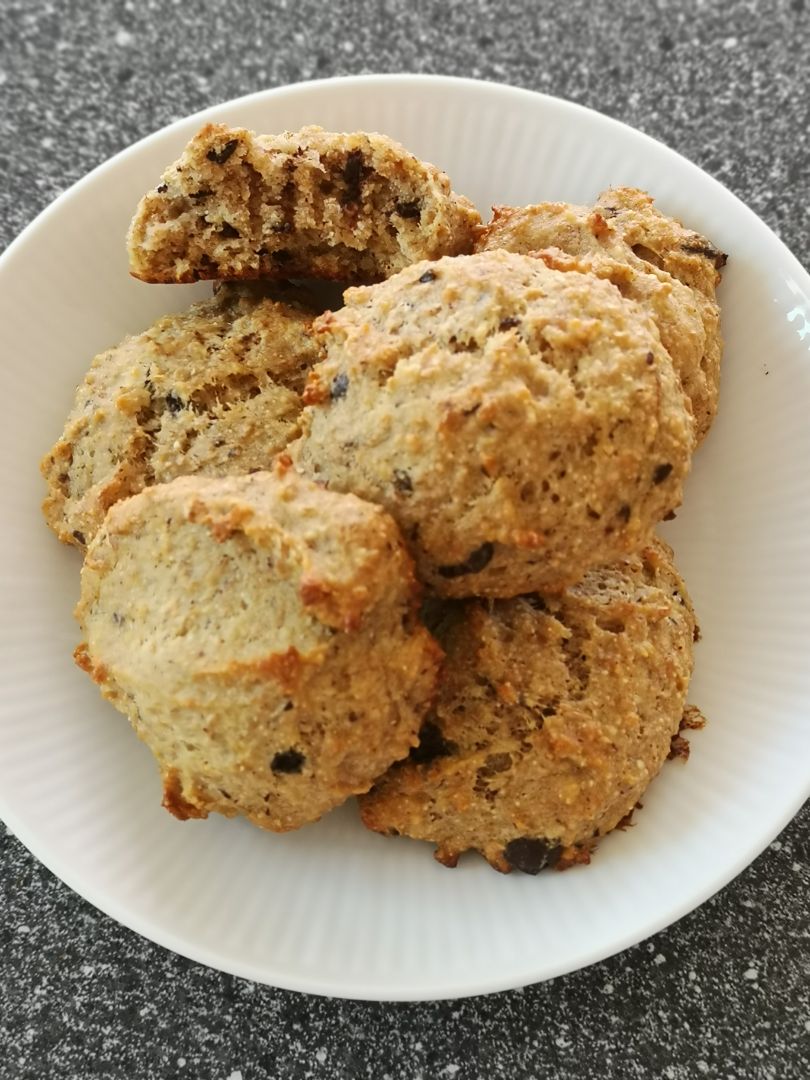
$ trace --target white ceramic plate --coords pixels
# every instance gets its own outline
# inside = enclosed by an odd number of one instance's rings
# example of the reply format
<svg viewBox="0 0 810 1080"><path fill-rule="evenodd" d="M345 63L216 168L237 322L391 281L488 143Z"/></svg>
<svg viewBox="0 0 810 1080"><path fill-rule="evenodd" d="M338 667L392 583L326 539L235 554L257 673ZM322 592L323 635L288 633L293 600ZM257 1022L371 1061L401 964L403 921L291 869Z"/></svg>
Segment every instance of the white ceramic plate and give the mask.
<svg viewBox="0 0 810 1080"><path fill-rule="evenodd" d="M383 76L316 82L257 94L176 123L115 157L63 195L22 234L0 261L0 319L4 340L4 416L0 429L3 520L0 535L3 610L0 631L0 814L32 852L81 895L124 924L174 951L240 976L298 990L353 998L412 999L460 996L514 987L582 967L639 941L697 906L749 863L797 810L810 789L810 542L810 278L768 228L721 185L666 147L610 119L562 101L503 86L437 77ZM58 544L40 518L37 461L59 433L75 387L94 353L187 302L205 287L150 287L128 278L123 235L137 201L200 125L212 119L272 132L314 122L336 130L384 131L443 168L484 212L492 202L519 204L547 199L587 202L610 183L650 189L662 208L707 235L731 256L721 289L726 347L720 417L695 463L684 509L667 532L694 597L704 630L691 696L711 722L693 737L689 765L669 764L649 792L634 829L607 838L590 867L559 874L500 876L472 855L451 872L433 862L429 845L365 833L351 804L301 832L276 837L237 821L177 822L161 809L158 776L147 751L71 660L77 634L71 615L78 589L79 554Z"/></svg>

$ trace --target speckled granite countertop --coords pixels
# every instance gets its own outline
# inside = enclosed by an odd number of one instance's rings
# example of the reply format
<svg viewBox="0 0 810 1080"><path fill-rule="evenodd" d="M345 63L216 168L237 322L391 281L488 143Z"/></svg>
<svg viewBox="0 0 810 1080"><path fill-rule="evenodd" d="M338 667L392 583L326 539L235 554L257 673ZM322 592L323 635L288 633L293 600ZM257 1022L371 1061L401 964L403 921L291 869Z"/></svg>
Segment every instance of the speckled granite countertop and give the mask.
<svg viewBox="0 0 810 1080"><path fill-rule="evenodd" d="M806 808L775 843L727 889L673 928L605 963L522 991L452 1003L381 1005L321 1000L253 985L179 959L116 925L57 882L0 824L0 1078L191 1078L195 1080L253 1080L257 1078L453 1078L617 1078L803 1080L810 1076L810 808ZM722 180L774 228L806 266L810 259L810 5L803 0L653 0L551 3L522 0L232 2L3 0L0 42L0 242L6 243L60 191L117 150L177 117L251 91L317 76L376 71L417 71L476 76L542 90L597 108L662 139Z"/></svg>

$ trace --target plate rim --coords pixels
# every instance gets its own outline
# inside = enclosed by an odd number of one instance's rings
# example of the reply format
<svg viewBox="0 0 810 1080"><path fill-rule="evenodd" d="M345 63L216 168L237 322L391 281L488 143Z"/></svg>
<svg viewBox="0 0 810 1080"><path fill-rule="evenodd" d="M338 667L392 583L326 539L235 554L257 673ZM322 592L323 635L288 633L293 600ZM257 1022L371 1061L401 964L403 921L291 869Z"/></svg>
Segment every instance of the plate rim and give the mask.
<svg viewBox="0 0 810 1080"><path fill-rule="evenodd" d="M792 819L810 795L810 767L803 792L798 787L777 818L771 818L730 864L726 863L684 902L645 918L640 925L600 947L583 948L538 974L534 966L476 981L453 979L428 985L412 981L385 987L370 979L347 988L331 975L321 976L275 969L270 973L259 964L235 962L211 948L175 934L106 893L99 897L83 886L82 875L52 852L42 855L34 826L30 831L0 790L0 816L13 834L41 864L91 905L138 935L188 959L242 978L287 990L348 1000L381 1001L411 1001L455 999L504 991L585 968L640 943L697 909L749 866ZM261 90L213 104L156 129L98 164L44 207L8 245L0 256L0 273L34 233L44 228L81 189L156 138L210 119L217 112L334 85L403 87L414 83L440 90L449 85L479 90L483 87L496 96L543 102L544 106L582 117L598 117L601 123L621 129L685 165L717 189L725 200L731 199L770 244L777 244L791 271L810 295L810 275L780 237L731 190L684 155L631 125L582 104L539 91L488 80L454 76L405 72L355 75L301 81Z"/></svg>

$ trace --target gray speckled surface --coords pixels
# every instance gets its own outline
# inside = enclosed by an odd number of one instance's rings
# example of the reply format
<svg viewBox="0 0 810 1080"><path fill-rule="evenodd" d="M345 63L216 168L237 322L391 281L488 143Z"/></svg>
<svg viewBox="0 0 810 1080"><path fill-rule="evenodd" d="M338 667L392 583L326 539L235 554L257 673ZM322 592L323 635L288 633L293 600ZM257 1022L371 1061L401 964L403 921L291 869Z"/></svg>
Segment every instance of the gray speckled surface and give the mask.
<svg viewBox="0 0 810 1080"><path fill-rule="evenodd" d="M671 929L604 964L523 991L454 1003L382 1005L320 1000L248 984L170 955L103 917L52 877L0 825L0 1078L160 1077L231 1080L271 1077L455 1078L693 1078L804 1080L810 1075L810 814L807 807L770 848L725 891ZM806 266L810 260L810 6L803 0L588 3L487 2L257 2L199 3L3 0L0 42L0 240L5 244L60 191L117 150L177 117L246 92L311 77L370 71L429 71L478 76L544 90L600 109L662 139L720 178L776 230Z"/></svg>

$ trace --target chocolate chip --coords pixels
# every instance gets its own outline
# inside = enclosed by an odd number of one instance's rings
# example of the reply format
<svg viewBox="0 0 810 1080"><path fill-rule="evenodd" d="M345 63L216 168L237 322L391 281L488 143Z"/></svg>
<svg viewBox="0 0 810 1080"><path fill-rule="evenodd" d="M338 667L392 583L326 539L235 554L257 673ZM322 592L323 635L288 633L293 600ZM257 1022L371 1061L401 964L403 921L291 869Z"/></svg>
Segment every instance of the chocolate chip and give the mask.
<svg viewBox="0 0 810 1080"><path fill-rule="evenodd" d="M360 199L363 175L364 174L363 155L360 150L353 150L348 155L342 174L345 187L341 201L345 204L357 203Z"/></svg>
<svg viewBox="0 0 810 1080"><path fill-rule="evenodd" d="M349 378L346 373L340 372L332 381L330 388L330 396L333 401L345 397L349 386Z"/></svg>
<svg viewBox="0 0 810 1080"><path fill-rule="evenodd" d="M168 190L168 186L166 183L162 183L156 187L157 193L164 193Z"/></svg>
<svg viewBox="0 0 810 1080"><path fill-rule="evenodd" d="M677 515L674 510L669 510L664 516L663 520L668 521L675 520Z"/></svg>
<svg viewBox="0 0 810 1080"><path fill-rule="evenodd" d="M306 757L296 749L292 748L285 751L276 753L271 762L271 769L275 772L287 774L297 774L301 772Z"/></svg>
<svg viewBox="0 0 810 1080"><path fill-rule="evenodd" d="M171 390L167 395L165 400L167 409L173 414L176 414L184 408L184 403L182 399Z"/></svg>
<svg viewBox="0 0 810 1080"><path fill-rule="evenodd" d="M84 545L86 544L85 536L83 532L77 529L78 530L73 530L72 535L74 539L76 539L79 544Z"/></svg>
<svg viewBox="0 0 810 1080"><path fill-rule="evenodd" d="M431 270L427 270L421 275L419 279L419 283L429 283L435 280L437 275Z"/></svg>
<svg viewBox="0 0 810 1080"><path fill-rule="evenodd" d="M522 837L511 841L506 846L503 853L507 862L514 868L528 874L535 875L541 870L548 866L553 866L558 860L561 853L561 848L558 844L542 839Z"/></svg>
<svg viewBox="0 0 810 1080"><path fill-rule="evenodd" d="M707 243L689 243L681 245L681 250L689 254L695 254L703 256L713 263L716 269L722 269L727 263L727 255Z"/></svg>
<svg viewBox="0 0 810 1080"><path fill-rule="evenodd" d="M502 332L520 325L520 319L513 317L507 317L500 321L498 329Z"/></svg>
<svg viewBox="0 0 810 1080"><path fill-rule="evenodd" d="M445 578L453 578L472 573L479 573L488 565L494 555L494 545L490 542L486 542L472 552L463 563L440 566L437 568L440 575Z"/></svg>
<svg viewBox="0 0 810 1080"><path fill-rule="evenodd" d="M407 219L419 219L421 215L421 204L419 200L414 200L406 202L399 202L395 204L395 212L401 217Z"/></svg>
<svg viewBox="0 0 810 1080"><path fill-rule="evenodd" d="M220 230L220 236L227 238L239 238L241 234L239 230L229 223L225 221Z"/></svg>
<svg viewBox="0 0 810 1080"><path fill-rule="evenodd" d="M669 463L663 463L656 467L653 473L653 482L657 485L662 483L668 478L672 471L673 465Z"/></svg>
<svg viewBox="0 0 810 1080"><path fill-rule="evenodd" d="M413 484L410 476L405 470L394 470L393 476L394 478L394 486L397 491L401 493L405 493L409 494L413 492Z"/></svg>
<svg viewBox="0 0 810 1080"><path fill-rule="evenodd" d="M438 758L452 755L457 748L455 743L445 739L440 727L432 720L426 720L421 727L419 734L420 744L411 750L410 760L418 764L426 764Z"/></svg>
<svg viewBox="0 0 810 1080"><path fill-rule="evenodd" d="M617 517L625 523L629 522L631 514L631 508L629 504L623 504L617 512Z"/></svg>
<svg viewBox="0 0 810 1080"><path fill-rule="evenodd" d="M213 148L208 151L206 155L207 159L220 165L225 163L234 152L238 144L239 139L231 139L218 150Z"/></svg>

